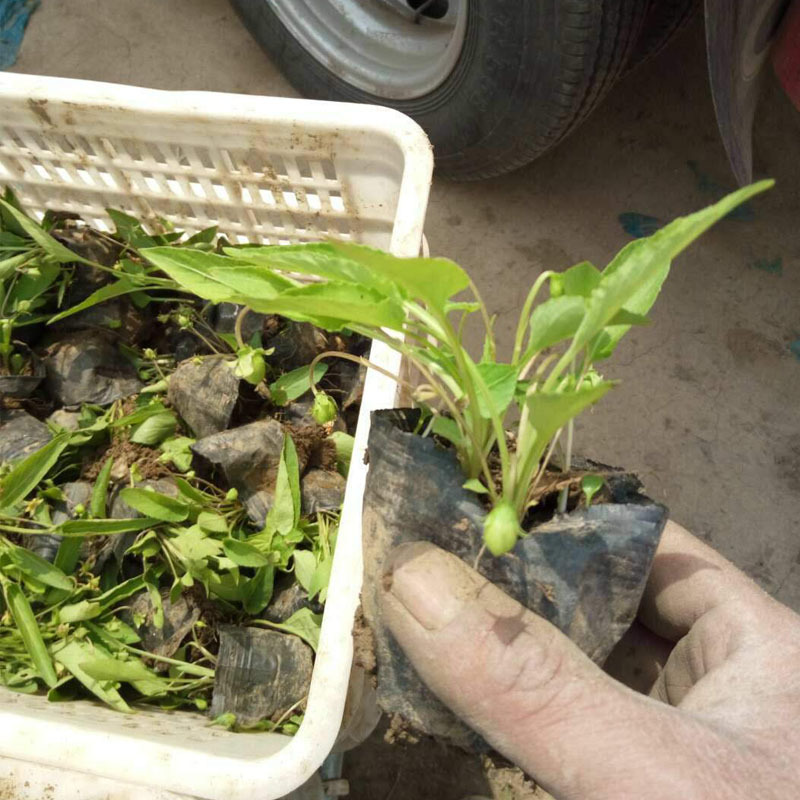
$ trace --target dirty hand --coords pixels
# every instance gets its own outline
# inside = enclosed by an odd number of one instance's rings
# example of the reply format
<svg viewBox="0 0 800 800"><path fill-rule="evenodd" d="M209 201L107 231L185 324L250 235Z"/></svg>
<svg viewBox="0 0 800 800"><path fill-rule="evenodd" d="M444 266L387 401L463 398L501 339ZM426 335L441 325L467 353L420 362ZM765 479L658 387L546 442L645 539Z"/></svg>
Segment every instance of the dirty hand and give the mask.
<svg viewBox="0 0 800 800"><path fill-rule="evenodd" d="M603 672L552 625L518 604L455 557L427 543L404 544L394 552L384 586L383 602L387 623L426 683L443 701L499 751L530 774L559 800L641 799L722 800L748 798L776 800L796 797L800 783L800 617L768 596L726 560L674 523L667 523L636 623L606 665L617 676L632 675L649 696L634 691Z"/></svg>

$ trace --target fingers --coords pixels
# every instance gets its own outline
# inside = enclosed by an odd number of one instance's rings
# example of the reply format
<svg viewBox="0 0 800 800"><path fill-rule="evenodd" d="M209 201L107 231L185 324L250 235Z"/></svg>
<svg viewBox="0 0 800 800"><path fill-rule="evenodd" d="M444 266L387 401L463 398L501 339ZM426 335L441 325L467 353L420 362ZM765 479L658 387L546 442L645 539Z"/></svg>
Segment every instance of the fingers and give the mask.
<svg viewBox="0 0 800 800"><path fill-rule="evenodd" d="M674 644L655 634L638 621L634 621L631 627L614 648L603 666L604 670L612 677L637 692L649 694L664 668Z"/></svg>
<svg viewBox="0 0 800 800"><path fill-rule="evenodd" d="M687 633L699 618L711 610L736 599L761 603L768 597L761 589L728 561L676 523L668 520L658 548L639 611L639 618L651 631L664 638L675 642Z"/></svg>
<svg viewBox="0 0 800 800"><path fill-rule="evenodd" d="M695 772L693 748L712 734L695 720L684 720L672 709L636 694L609 678L552 625L518 604L455 557L427 543L415 543L397 548L384 581L383 606L386 621L424 681L443 702L494 746L560 798L644 797L652 787L652 776L648 778L648 763L655 769L666 747L671 754L671 774L662 776L665 797L684 796L679 791L686 776Z"/></svg>

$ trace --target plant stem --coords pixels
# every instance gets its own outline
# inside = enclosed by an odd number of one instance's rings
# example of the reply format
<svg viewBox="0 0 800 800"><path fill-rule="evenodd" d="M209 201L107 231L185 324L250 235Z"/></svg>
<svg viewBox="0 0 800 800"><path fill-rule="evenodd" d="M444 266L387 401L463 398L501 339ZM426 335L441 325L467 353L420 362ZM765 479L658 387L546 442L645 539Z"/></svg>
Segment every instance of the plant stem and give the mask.
<svg viewBox="0 0 800 800"><path fill-rule="evenodd" d="M569 473L571 466L574 426L574 419L570 419L567 426L567 438L564 469L565 473ZM560 493L558 503L558 512L563 515L566 511L569 489L567 485Z"/></svg>
<svg viewBox="0 0 800 800"><path fill-rule="evenodd" d="M309 379L311 391L315 396L320 393L314 380L314 370L317 364L323 359L329 357L336 357L356 363L378 372L413 391L414 387L393 373L375 364L362 356L357 356L341 351L326 351L319 354L313 359L309 365Z"/></svg>
<svg viewBox="0 0 800 800"><path fill-rule="evenodd" d="M560 428L553 437L545 455L540 462L539 467L526 495L525 505L525 509L528 508L533 494L538 487L538 485L546 471L553 453L562 431Z"/></svg>
<svg viewBox="0 0 800 800"><path fill-rule="evenodd" d="M533 303L545 281L551 277L555 272L547 270L540 274L529 291L520 313L515 338L514 349L512 355L512 363L516 364L521 354L525 332L528 326Z"/></svg>
<svg viewBox="0 0 800 800"><path fill-rule="evenodd" d="M237 315L235 322L234 333L237 344L239 348L244 348L247 344L243 341L242 334L242 328L244 319L250 311L249 306L243 306Z"/></svg>
<svg viewBox="0 0 800 800"><path fill-rule="evenodd" d="M470 279L469 287L479 305L481 314L486 331L487 339L489 343L489 351L492 360L496 360L496 344L494 336L492 322L488 314L487 308L478 289L476 284ZM459 331L459 342L461 339L461 325Z"/></svg>

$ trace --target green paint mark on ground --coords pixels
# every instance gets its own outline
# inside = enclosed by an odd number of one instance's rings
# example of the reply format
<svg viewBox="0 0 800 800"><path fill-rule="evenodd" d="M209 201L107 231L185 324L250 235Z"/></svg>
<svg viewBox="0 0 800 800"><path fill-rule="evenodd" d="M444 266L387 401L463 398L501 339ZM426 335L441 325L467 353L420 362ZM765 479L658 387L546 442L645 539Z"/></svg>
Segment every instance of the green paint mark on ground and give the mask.
<svg viewBox="0 0 800 800"><path fill-rule="evenodd" d="M776 257L778 258L770 259L766 258L758 259L750 264L751 267L771 274L782 275L783 270L781 257Z"/></svg>

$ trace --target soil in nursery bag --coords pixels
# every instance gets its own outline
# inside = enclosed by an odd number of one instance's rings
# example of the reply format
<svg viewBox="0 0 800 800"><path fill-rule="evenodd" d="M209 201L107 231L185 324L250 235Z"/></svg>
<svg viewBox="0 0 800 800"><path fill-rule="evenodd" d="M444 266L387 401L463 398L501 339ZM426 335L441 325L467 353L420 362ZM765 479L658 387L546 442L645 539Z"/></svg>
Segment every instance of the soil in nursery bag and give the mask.
<svg viewBox="0 0 800 800"><path fill-rule="evenodd" d="M482 545L482 521L487 511L476 494L463 488L464 478L454 450L431 438L413 434L420 414L416 410L374 411L368 446L369 468L364 498L363 529L365 576L362 603L364 616L373 634L361 658L376 672L378 703L385 712L400 715L411 728L469 749L485 750L488 746L439 701L422 682L384 624L378 595L386 561L392 549L403 542L423 540L432 542L473 565ZM604 475L605 483L600 503L535 523L527 537L519 540L513 551L497 559L486 552L479 561L479 571L501 589L563 631L594 661L601 664L634 620L668 510L640 494L640 482L629 473L600 464L573 462L573 474L587 472ZM555 495L541 505L555 507Z"/></svg>

